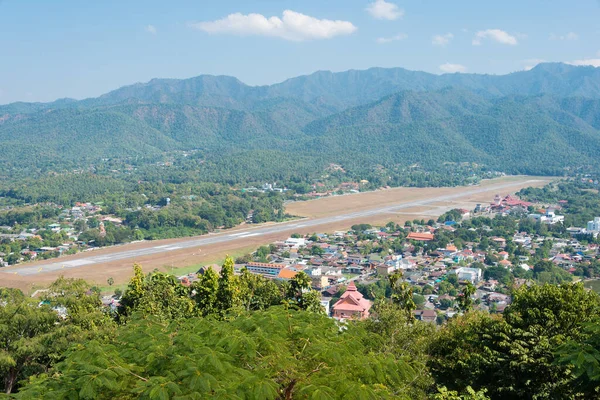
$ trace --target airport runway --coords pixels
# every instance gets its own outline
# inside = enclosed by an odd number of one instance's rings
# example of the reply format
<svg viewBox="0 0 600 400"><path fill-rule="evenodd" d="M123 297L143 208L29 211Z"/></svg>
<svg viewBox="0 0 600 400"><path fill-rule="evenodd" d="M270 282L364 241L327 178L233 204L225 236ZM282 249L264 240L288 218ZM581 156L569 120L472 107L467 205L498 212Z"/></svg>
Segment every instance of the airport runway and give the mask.
<svg viewBox="0 0 600 400"><path fill-rule="evenodd" d="M459 193L434 197L427 199L404 203L394 206L381 207L368 210L321 218L305 219L276 224L262 227L251 228L206 235L201 237L175 243L133 250L120 250L117 246L112 254L95 255L91 252L86 256L74 260L49 262L45 264L0 269L0 273L27 276L92 265L127 259L134 259L138 257L190 248L201 248L206 245L234 241L242 241L248 238L289 231L295 228L303 228L324 225L334 222L357 219L363 217L396 212L400 210L440 202L449 201L487 192L493 192L515 186L514 182L505 184L476 188ZM529 180L524 183L533 183L540 182L539 180Z"/></svg>

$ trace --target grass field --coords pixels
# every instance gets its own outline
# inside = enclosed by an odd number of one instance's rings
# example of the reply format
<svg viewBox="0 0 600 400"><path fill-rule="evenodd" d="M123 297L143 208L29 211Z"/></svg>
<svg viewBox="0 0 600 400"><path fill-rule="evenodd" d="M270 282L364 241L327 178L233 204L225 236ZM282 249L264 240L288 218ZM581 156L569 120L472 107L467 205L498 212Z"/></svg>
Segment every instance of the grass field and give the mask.
<svg viewBox="0 0 600 400"><path fill-rule="evenodd" d="M597 293L600 293L600 280L589 280L584 282L584 287L588 288Z"/></svg>

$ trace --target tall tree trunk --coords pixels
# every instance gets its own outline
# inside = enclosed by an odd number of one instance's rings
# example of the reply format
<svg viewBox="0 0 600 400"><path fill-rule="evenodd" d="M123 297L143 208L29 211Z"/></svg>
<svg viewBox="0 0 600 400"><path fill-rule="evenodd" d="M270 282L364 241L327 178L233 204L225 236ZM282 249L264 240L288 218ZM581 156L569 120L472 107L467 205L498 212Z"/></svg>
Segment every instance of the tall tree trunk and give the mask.
<svg viewBox="0 0 600 400"><path fill-rule="evenodd" d="M15 369L10 369L7 375L4 380L5 382L5 391L6 395L11 393L17 378L17 370Z"/></svg>

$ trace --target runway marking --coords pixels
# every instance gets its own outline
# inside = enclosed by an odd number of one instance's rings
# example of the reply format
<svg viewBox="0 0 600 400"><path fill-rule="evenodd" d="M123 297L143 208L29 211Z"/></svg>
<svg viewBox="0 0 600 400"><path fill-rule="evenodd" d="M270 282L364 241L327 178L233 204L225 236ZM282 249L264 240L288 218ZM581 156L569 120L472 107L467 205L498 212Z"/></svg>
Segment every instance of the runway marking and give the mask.
<svg viewBox="0 0 600 400"><path fill-rule="evenodd" d="M258 236L262 234L260 233L254 233L250 234L247 234L239 237L241 238L245 238L249 237Z"/></svg>
<svg viewBox="0 0 600 400"><path fill-rule="evenodd" d="M94 263L93 261L82 259L78 259L80 260L75 260L64 262L62 266L63 268L65 267L69 268L71 267L75 267L92 264Z"/></svg>
<svg viewBox="0 0 600 400"><path fill-rule="evenodd" d="M242 232L240 233L230 234L229 237L236 237L242 235L248 234L250 232Z"/></svg>

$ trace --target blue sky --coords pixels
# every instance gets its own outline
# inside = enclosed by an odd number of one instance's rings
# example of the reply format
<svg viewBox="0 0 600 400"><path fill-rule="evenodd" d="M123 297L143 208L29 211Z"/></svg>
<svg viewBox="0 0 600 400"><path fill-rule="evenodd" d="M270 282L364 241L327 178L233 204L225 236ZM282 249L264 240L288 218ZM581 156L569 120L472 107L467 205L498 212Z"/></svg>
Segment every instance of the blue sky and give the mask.
<svg viewBox="0 0 600 400"><path fill-rule="evenodd" d="M435 73L460 72L503 74L531 67L541 60L600 65L600 0L502 0L172 0L168 1L106 0L98 1L66 0L0 0L0 104L16 101L49 101L64 97L81 98L94 97L121 86L154 78L185 78L202 74L231 75L250 85L268 84L320 70L340 71L373 67L401 67Z"/></svg>

